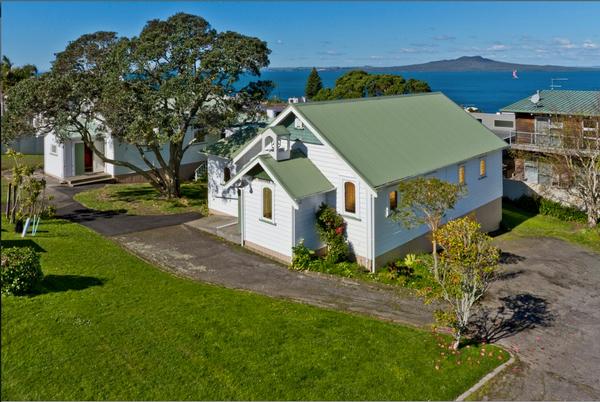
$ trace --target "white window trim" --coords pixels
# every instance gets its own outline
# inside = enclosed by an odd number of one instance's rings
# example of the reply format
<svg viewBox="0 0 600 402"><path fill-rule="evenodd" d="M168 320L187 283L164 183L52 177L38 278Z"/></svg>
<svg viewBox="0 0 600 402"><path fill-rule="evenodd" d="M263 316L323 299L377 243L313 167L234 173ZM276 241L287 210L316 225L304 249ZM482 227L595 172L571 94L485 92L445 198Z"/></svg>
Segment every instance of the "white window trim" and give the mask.
<svg viewBox="0 0 600 402"><path fill-rule="evenodd" d="M260 204L261 208L260 210L259 221L273 225L276 225L275 215L275 199L276 195L275 188L274 184L269 184L270 182L260 180L263 182L260 191L260 200L261 200ZM272 218L270 219L263 217L264 205L263 188L269 188L271 191L271 206Z"/></svg>
<svg viewBox="0 0 600 402"><path fill-rule="evenodd" d="M52 143L50 147L50 155L57 156L58 154L58 145L56 143ZM53 150L54 147L54 152Z"/></svg>
<svg viewBox="0 0 600 402"><path fill-rule="evenodd" d="M458 163L456 167L457 179L457 183L461 185L466 185L468 184L466 167L467 163L468 162L460 162L462 163ZM464 175L464 180L462 184L460 181L460 170L461 166L463 167Z"/></svg>
<svg viewBox="0 0 600 402"><path fill-rule="evenodd" d="M360 220L360 197L361 191L359 182L355 177L341 176L341 193L342 191L341 204L339 210L341 215L354 219ZM345 182L352 182L355 187L355 211L354 213L346 211L345 206Z"/></svg>

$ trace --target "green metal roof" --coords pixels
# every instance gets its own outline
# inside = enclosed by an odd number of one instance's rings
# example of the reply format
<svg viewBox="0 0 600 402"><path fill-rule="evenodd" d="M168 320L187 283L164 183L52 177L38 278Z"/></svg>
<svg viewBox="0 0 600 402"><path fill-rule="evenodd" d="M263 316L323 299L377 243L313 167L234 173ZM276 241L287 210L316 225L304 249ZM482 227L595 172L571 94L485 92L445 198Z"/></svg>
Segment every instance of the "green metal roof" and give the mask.
<svg viewBox="0 0 600 402"><path fill-rule="evenodd" d="M584 91L562 90L544 90L540 92L540 101L536 104L530 101L531 96L528 97L501 109L502 112L530 113L535 114L553 114L557 115L564 114L569 115L592 116L600 116L600 91Z"/></svg>
<svg viewBox="0 0 600 402"><path fill-rule="evenodd" d="M308 196L329 191L336 189L314 164L303 154L298 151L292 151L291 158L287 160L277 161L269 155L261 155L257 158L265 165L268 172L276 177L271 178L278 181L284 188L288 195L295 200L299 200ZM262 179L266 178L262 172L258 172L253 175Z"/></svg>
<svg viewBox="0 0 600 402"><path fill-rule="evenodd" d="M230 136L219 140L208 146L206 148L202 153L219 156L225 158L232 159L250 142L260 133L265 130L264 128L248 127L243 127Z"/></svg>
<svg viewBox="0 0 600 402"><path fill-rule="evenodd" d="M271 126L271 130L277 135L280 136L284 135L282 136L290 135L290 133L285 126L281 125L277 125L272 127Z"/></svg>
<svg viewBox="0 0 600 402"><path fill-rule="evenodd" d="M308 121L325 139L361 176L373 188L422 174L496 150L506 148L507 144L441 93L420 94L292 104L292 108Z"/></svg>

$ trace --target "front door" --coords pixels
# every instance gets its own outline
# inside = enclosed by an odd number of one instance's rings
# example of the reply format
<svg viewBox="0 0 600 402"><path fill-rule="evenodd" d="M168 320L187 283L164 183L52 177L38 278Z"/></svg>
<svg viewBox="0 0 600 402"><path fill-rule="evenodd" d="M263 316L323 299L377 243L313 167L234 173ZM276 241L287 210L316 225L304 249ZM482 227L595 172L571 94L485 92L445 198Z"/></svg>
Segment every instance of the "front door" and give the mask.
<svg viewBox="0 0 600 402"><path fill-rule="evenodd" d="M85 173L85 153L84 149L85 147L83 143L75 143L74 146L75 171L75 175L81 175Z"/></svg>
<svg viewBox="0 0 600 402"><path fill-rule="evenodd" d="M93 172L93 151L85 145L84 146L84 168L85 172Z"/></svg>

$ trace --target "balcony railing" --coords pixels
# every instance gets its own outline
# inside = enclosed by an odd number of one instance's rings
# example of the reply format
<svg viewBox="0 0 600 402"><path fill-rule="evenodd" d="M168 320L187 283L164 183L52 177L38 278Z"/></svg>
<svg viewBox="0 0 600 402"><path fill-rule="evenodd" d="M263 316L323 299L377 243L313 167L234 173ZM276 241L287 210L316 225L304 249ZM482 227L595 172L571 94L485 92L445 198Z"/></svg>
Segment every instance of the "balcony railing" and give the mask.
<svg viewBox="0 0 600 402"><path fill-rule="evenodd" d="M515 131L511 131L502 138L514 148L518 148L534 150L539 150L543 149L550 150L563 150L568 147L563 145L566 139L574 138L573 142L577 141L583 149L596 151L600 150L600 136L595 132L584 131L584 137L577 137L567 136L560 134L550 133ZM586 143L581 144L581 139ZM568 144L572 141L567 141Z"/></svg>

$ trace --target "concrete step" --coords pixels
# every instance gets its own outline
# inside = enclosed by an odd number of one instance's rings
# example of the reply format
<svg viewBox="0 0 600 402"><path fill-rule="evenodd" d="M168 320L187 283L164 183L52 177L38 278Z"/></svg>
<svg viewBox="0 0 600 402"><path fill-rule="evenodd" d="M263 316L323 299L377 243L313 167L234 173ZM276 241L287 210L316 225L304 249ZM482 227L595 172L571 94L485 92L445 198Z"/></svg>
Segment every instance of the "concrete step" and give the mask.
<svg viewBox="0 0 600 402"><path fill-rule="evenodd" d="M80 176L74 177L67 179L67 184L71 187L81 186L84 185L102 183L112 183L116 180L111 176L107 174L100 174L98 175L90 175Z"/></svg>

